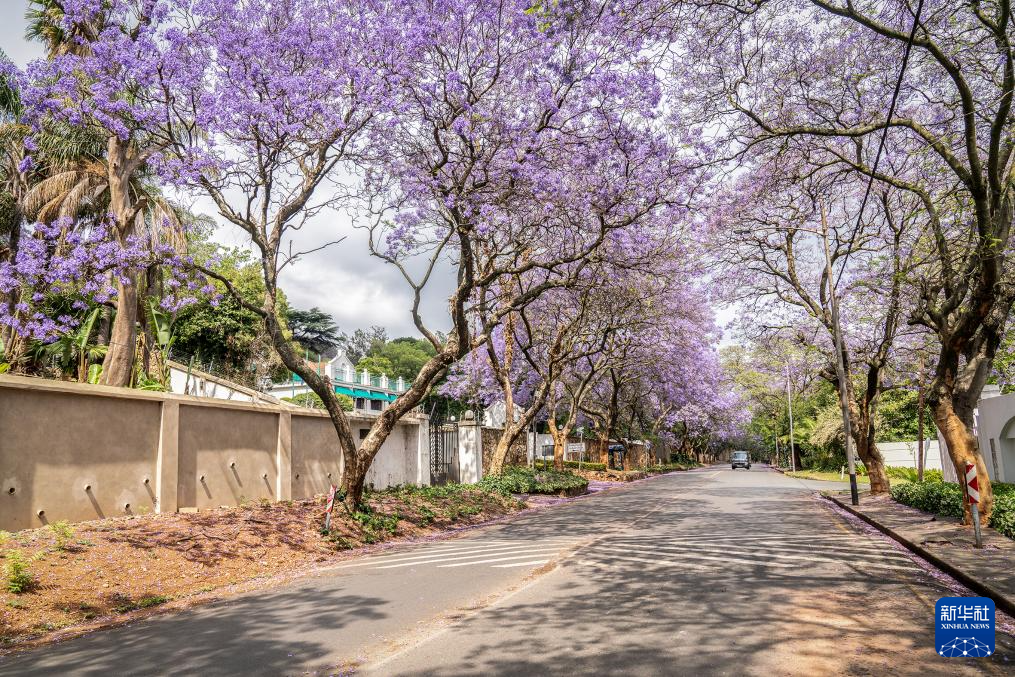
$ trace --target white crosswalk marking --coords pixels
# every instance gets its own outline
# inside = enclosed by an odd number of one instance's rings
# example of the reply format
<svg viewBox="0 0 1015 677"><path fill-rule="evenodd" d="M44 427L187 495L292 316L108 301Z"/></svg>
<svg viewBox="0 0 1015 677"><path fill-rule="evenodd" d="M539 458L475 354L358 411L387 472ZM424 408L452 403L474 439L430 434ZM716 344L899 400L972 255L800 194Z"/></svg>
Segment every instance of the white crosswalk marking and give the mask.
<svg viewBox="0 0 1015 677"><path fill-rule="evenodd" d="M475 543L465 547L455 548L431 549L412 551L416 554L403 553L395 555L372 557L336 567L340 569L373 566L379 564L389 564L399 562L410 562L414 560L425 560L443 557L449 557L476 553L485 554L500 551L516 550L520 548L529 548L529 544L520 542L509 544L498 542L479 546ZM565 547L568 542L555 542L551 541L541 543L548 546Z"/></svg>
<svg viewBox="0 0 1015 677"><path fill-rule="evenodd" d="M679 559L659 558L647 558L628 556L632 549L622 546L602 548L607 551L606 557L613 559L621 559L659 565L683 565L686 559L695 560L703 560L731 564L737 564L761 566L780 568L791 568L795 565L779 562L769 562L757 560L745 559L729 556L712 556L689 552L678 553Z"/></svg>
<svg viewBox="0 0 1015 677"><path fill-rule="evenodd" d="M535 566L545 564L550 560L539 560L529 561L517 563L503 564L494 565L490 568L511 568L529 566Z"/></svg>
<svg viewBox="0 0 1015 677"><path fill-rule="evenodd" d="M494 562L501 562L528 558L541 553L539 549L519 555L482 560L473 562L465 562L450 564L441 564L436 568L450 568L486 564Z"/></svg>
<svg viewBox="0 0 1015 677"><path fill-rule="evenodd" d="M545 564L555 554L574 544L579 539L566 538L532 541L507 540L438 544L397 553L369 557L336 567L336 569L367 568L382 570L429 566L448 568L480 565L501 568L510 568ZM507 561L509 564L494 564ZM518 562L514 560L527 560Z"/></svg>
<svg viewBox="0 0 1015 677"><path fill-rule="evenodd" d="M768 559L824 563L831 561L842 561L842 556L838 553L818 553L812 550L810 555L765 551L754 551L747 549L738 549L734 552L741 557L757 557L757 560L741 560L759 564L769 565L764 560ZM649 548L628 544L618 544L623 549L634 553L651 554L662 554L680 557L687 555L693 556L701 554L715 555L725 560L729 549L708 548L697 546L690 550L669 547L661 548ZM895 569L906 569L912 565L904 557L892 558L878 557L878 558L857 560L857 564L864 567Z"/></svg>

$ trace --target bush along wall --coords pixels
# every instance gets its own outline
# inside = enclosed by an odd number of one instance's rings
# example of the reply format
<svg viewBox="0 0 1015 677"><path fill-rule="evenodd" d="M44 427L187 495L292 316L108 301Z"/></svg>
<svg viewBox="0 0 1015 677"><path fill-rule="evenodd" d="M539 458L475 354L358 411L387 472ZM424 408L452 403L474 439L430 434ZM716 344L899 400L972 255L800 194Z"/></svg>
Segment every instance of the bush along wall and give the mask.
<svg viewBox="0 0 1015 677"><path fill-rule="evenodd" d="M931 513L960 519L963 515L962 490L959 484L934 481L926 481L922 483L904 483L894 484L891 488L891 496L898 502ZM994 483L995 506L988 525L1006 536L1015 539L1015 484Z"/></svg>
<svg viewBox="0 0 1015 677"><path fill-rule="evenodd" d="M509 466L501 474L484 477L479 484L480 488L505 494L556 494L568 496L580 495L587 491L588 480L574 473L567 471L557 471L550 469L533 469L522 466Z"/></svg>

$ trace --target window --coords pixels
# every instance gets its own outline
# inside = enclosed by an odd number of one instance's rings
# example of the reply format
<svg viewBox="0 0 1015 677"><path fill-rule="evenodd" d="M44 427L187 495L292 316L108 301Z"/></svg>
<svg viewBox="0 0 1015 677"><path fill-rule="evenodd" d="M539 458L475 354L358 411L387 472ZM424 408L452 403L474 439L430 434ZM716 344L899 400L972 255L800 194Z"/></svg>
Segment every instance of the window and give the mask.
<svg viewBox="0 0 1015 677"><path fill-rule="evenodd" d="M383 402L380 400L371 400L370 405L370 409L373 411L382 411L383 407Z"/></svg>
<svg viewBox="0 0 1015 677"><path fill-rule="evenodd" d="M365 409L366 407L364 398L356 398L355 401L355 408L358 409Z"/></svg>
<svg viewBox="0 0 1015 677"><path fill-rule="evenodd" d="M369 430L370 429L363 428L359 429L359 439L361 440L365 439L368 434Z"/></svg>

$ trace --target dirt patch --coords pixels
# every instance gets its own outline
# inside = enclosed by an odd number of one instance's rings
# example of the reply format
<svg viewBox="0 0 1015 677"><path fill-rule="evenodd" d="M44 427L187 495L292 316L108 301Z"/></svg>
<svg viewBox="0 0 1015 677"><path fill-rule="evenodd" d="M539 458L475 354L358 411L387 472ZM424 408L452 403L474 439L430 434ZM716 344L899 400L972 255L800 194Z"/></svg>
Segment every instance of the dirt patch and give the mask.
<svg viewBox="0 0 1015 677"><path fill-rule="evenodd" d="M112 624L154 608L255 579L268 578L349 557L356 548L389 540L424 536L483 522L523 509L524 505L510 497L456 485L449 487L405 487L368 494L364 511L349 513L337 504L330 534L322 534L324 499L276 503L266 502L198 512L114 518L72 525L70 532L44 528L15 533L2 545L0 603L0 651L80 626ZM19 562L27 575L26 589L18 594L9 590L11 575Z"/></svg>

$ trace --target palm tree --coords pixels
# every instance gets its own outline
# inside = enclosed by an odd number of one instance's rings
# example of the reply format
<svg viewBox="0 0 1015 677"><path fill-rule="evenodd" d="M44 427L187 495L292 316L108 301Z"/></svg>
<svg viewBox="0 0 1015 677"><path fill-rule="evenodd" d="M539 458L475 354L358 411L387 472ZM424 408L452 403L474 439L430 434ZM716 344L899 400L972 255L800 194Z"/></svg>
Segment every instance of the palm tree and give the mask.
<svg viewBox="0 0 1015 677"><path fill-rule="evenodd" d="M42 42L46 46L49 57L65 54L87 55L91 52L91 44L97 38L103 27L102 19L81 22L76 24L68 31L63 23L65 11L62 3L58 0L29 0L29 5L24 17L28 21L25 36L26 40Z"/></svg>

